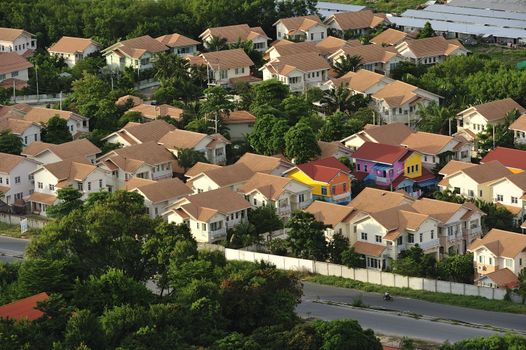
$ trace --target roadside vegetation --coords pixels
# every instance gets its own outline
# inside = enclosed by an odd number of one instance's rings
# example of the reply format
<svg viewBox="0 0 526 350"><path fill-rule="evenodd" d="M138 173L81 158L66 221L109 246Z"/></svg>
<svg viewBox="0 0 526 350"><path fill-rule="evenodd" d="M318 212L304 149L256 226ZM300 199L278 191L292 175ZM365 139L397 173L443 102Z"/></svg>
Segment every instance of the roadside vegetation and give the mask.
<svg viewBox="0 0 526 350"><path fill-rule="evenodd" d="M374 1L366 0L331 0L334 2L357 5L362 5L372 9L378 12L395 13L399 14L403 12L408 9L414 9L426 2L422 0L372 0Z"/></svg>

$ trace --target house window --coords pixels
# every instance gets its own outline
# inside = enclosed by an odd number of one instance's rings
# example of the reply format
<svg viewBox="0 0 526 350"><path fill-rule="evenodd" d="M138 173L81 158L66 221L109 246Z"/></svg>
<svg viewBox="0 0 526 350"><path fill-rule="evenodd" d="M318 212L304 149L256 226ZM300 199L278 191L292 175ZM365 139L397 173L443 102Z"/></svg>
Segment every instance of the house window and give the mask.
<svg viewBox="0 0 526 350"><path fill-rule="evenodd" d="M325 38L324 37L324 34L326 33L322 32L321 35L321 39Z"/></svg>
<svg viewBox="0 0 526 350"><path fill-rule="evenodd" d="M238 219L239 217L239 212L236 212L235 214L235 218Z"/></svg>
<svg viewBox="0 0 526 350"><path fill-rule="evenodd" d="M343 192L347 192L347 184L345 183L344 182L342 188L343 186Z"/></svg>
<svg viewBox="0 0 526 350"><path fill-rule="evenodd" d="M491 257L489 257L489 265L492 265L493 263L493 258Z"/></svg>
<svg viewBox="0 0 526 350"><path fill-rule="evenodd" d="M447 227L448 235L448 236L452 236L453 234L453 228L454 227L451 226Z"/></svg>
<svg viewBox="0 0 526 350"><path fill-rule="evenodd" d="M314 33L311 33L310 36L311 40L314 40Z"/></svg>
<svg viewBox="0 0 526 350"><path fill-rule="evenodd" d="M420 233L419 236L419 242L422 243L423 241L423 233Z"/></svg>
<svg viewBox="0 0 526 350"><path fill-rule="evenodd" d="M228 75L228 71L226 70L220 70L220 79L226 79Z"/></svg>
<svg viewBox="0 0 526 350"><path fill-rule="evenodd" d="M414 243L414 234L410 233L408 235L408 243Z"/></svg>
<svg viewBox="0 0 526 350"><path fill-rule="evenodd" d="M415 171L418 172L419 170L419 165L417 165L419 164L415 165Z"/></svg>
<svg viewBox="0 0 526 350"><path fill-rule="evenodd" d="M202 230L205 231L207 230L207 226L204 222L202 225Z"/></svg>
<svg viewBox="0 0 526 350"><path fill-rule="evenodd" d="M334 195L336 191L336 187L334 184L331 188L331 193Z"/></svg>
<svg viewBox="0 0 526 350"><path fill-rule="evenodd" d="M43 189L43 183L42 182L38 182L37 185L39 189Z"/></svg>
<svg viewBox="0 0 526 350"><path fill-rule="evenodd" d="M520 258L519 261L519 265L522 266L522 258Z"/></svg>
<svg viewBox="0 0 526 350"><path fill-rule="evenodd" d="M496 200L499 201L503 201L503 195L499 194L496 195Z"/></svg>
<svg viewBox="0 0 526 350"><path fill-rule="evenodd" d="M401 237L398 237L397 241L397 245L402 245L403 243L403 236L399 236Z"/></svg>
<svg viewBox="0 0 526 350"><path fill-rule="evenodd" d="M431 235L431 239L434 239L434 230L431 230L430 235Z"/></svg>
<svg viewBox="0 0 526 350"><path fill-rule="evenodd" d="M200 224L198 221L196 224L196 228L199 229L200 229Z"/></svg>
<svg viewBox="0 0 526 350"><path fill-rule="evenodd" d="M53 184L49 184L49 190L54 191L55 190L55 186Z"/></svg>
<svg viewBox="0 0 526 350"><path fill-rule="evenodd" d="M150 61L149 58L144 58L140 60L142 66L143 65L148 65Z"/></svg>
<svg viewBox="0 0 526 350"><path fill-rule="evenodd" d="M78 185L78 189L79 191L83 191L83 183L79 182Z"/></svg>
<svg viewBox="0 0 526 350"><path fill-rule="evenodd" d="M518 203L518 199L517 197L513 197L512 195L511 199L511 203L513 204L517 204Z"/></svg>
<svg viewBox="0 0 526 350"><path fill-rule="evenodd" d="M407 173L410 173L410 168L408 165L407 169Z"/></svg>
<svg viewBox="0 0 526 350"><path fill-rule="evenodd" d="M238 75L239 73L239 68L235 68L235 74Z"/></svg>
<svg viewBox="0 0 526 350"><path fill-rule="evenodd" d="M483 191L481 190L479 190L479 197L482 197L483 195Z"/></svg>
<svg viewBox="0 0 526 350"><path fill-rule="evenodd" d="M361 239L363 240L367 240L368 238L368 234L366 232L362 232L361 235Z"/></svg>
<svg viewBox="0 0 526 350"><path fill-rule="evenodd" d="M381 243L382 241L382 236L378 235L375 235L375 240L377 243Z"/></svg>
<svg viewBox="0 0 526 350"><path fill-rule="evenodd" d="M327 187L323 186L322 185L321 190L322 195L326 196L327 194Z"/></svg>
<svg viewBox="0 0 526 350"><path fill-rule="evenodd" d="M253 200L253 205L257 206L255 205L257 205L257 200L255 197Z"/></svg>
<svg viewBox="0 0 526 350"><path fill-rule="evenodd" d="M9 177L6 177L6 185L9 185Z"/></svg>
<svg viewBox="0 0 526 350"><path fill-rule="evenodd" d="M472 190L468 190L468 196L470 197L474 197L474 191Z"/></svg>
<svg viewBox="0 0 526 350"><path fill-rule="evenodd" d="M505 259L505 266L510 269L512 268L512 261L514 260L510 259Z"/></svg>
<svg viewBox="0 0 526 350"><path fill-rule="evenodd" d="M89 182L88 181L87 186L88 191L91 191L91 182Z"/></svg>
<svg viewBox="0 0 526 350"><path fill-rule="evenodd" d="M460 188L458 187L454 187L453 193L454 192L456 194L460 194Z"/></svg>
<svg viewBox="0 0 526 350"><path fill-rule="evenodd" d="M20 176L16 176L18 177L15 177L15 184L19 184L21 181L21 180Z"/></svg>
<svg viewBox="0 0 526 350"><path fill-rule="evenodd" d="M298 197L298 199L300 203L305 202L305 194L300 194Z"/></svg>
<svg viewBox="0 0 526 350"><path fill-rule="evenodd" d="M215 151L215 156L218 157L223 156L224 152L223 153L223 148L216 148Z"/></svg>
<svg viewBox="0 0 526 350"><path fill-rule="evenodd" d="M357 164L357 171L360 171L361 169L361 164Z"/></svg>
<svg viewBox="0 0 526 350"><path fill-rule="evenodd" d="M479 263L483 263L484 260L482 255L480 255L479 258Z"/></svg>
<svg viewBox="0 0 526 350"><path fill-rule="evenodd" d="M102 188L103 186L103 180L101 179L99 179L99 188Z"/></svg>
<svg viewBox="0 0 526 350"><path fill-rule="evenodd" d="M217 221L219 222L214 222L210 224L211 231L216 231L221 229L222 227L222 221Z"/></svg>
<svg viewBox="0 0 526 350"><path fill-rule="evenodd" d="M17 71L15 71L10 74L12 75L10 76L15 77L19 75L19 72Z"/></svg>
<svg viewBox="0 0 526 350"><path fill-rule="evenodd" d="M364 165L364 172L367 172L368 170L368 166L366 165Z"/></svg>
<svg viewBox="0 0 526 350"><path fill-rule="evenodd" d="M289 77L289 84L296 84L300 82L300 77Z"/></svg>

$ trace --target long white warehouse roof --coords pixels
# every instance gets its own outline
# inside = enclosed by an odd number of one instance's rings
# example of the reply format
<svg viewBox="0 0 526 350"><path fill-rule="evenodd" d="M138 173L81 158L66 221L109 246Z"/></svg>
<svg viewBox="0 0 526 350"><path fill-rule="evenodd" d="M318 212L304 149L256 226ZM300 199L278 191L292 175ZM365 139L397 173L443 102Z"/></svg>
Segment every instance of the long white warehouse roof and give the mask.
<svg viewBox="0 0 526 350"><path fill-rule="evenodd" d="M493 10L487 9L481 9L461 7L446 5L442 5L434 4L426 7L424 11L455 14L461 15L478 16L482 17L499 18L507 19L520 20L526 21L526 13Z"/></svg>

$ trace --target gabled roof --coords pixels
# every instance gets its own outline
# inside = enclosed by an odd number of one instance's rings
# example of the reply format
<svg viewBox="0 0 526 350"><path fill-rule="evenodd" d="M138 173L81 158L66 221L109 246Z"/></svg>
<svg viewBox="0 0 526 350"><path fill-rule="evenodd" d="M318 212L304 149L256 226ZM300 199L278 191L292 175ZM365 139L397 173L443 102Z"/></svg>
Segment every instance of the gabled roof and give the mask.
<svg viewBox="0 0 526 350"><path fill-rule="evenodd" d="M0 112L0 117L2 116L10 118L18 118L23 119L27 121L38 123L47 123L52 117L57 116L62 119L69 120L69 119L84 120L89 119L71 111L68 111L55 109L39 107L33 107L26 104L17 104L12 106L3 106Z"/></svg>
<svg viewBox="0 0 526 350"><path fill-rule="evenodd" d="M367 70L361 69L356 72L351 71L339 78L331 80L336 87L342 85L352 90L360 92L366 92L370 88L377 84L381 83L385 85L393 81L393 80L384 76L384 75Z"/></svg>
<svg viewBox="0 0 526 350"><path fill-rule="evenodd" d="M318 144L320 148L321 152L319 158L323 158L334 157L339 152L344 153L350 156L352 153L352 151L344 146L341 142L337 141L330 142L318 141Z"/></svg>
<svg viewBox="0 0 526 350"><path fill-rule="evenodd" d="M399 52L404 49L407 48L418 58L443 55L447 56L455 51L459 49L465 49L463 45L457 40L453 39L446 39L441 36L435 36L437 37L432 37L420 39L415 39L403 42L397 45L396 48Z"/></svg>
<svg viewBox="0 0 526 350"><path fill-rule="evenodd" d="M401 143L404 146L422 153L436 155L440 153L446 146L449 143L453 140L453 137L445 135L418 131L408 135Z"/></svg>
<svg viewBox="0 0 526 350"><path fill-rule="evenodd" d="M250 208L251 206L241 195L226 188L220 188L218 189L204 192L188 196L171 206L169 211L173 211L179 208L197 220L206 222L216 214L221 213L225 215L230 213L239 211Z"/></svg>
<svg viewBox="0 0 526 350"><path fill-rule="evenodd" d="M18 29L10 28L0 27L0 41L7 41L12 42L14 41L23 34L25 33L30 36L34 37L34 35L22 29Z"/></svg>
<svg viewBox="0 0 526 350"><path fill-rule="evenodd" d="M324 21L326 25L334 21L338 24L341 29L345 31L350 30L370 28L374 28L386 20L385 14L381 13L375 13L371 10L365 10L350 12L341 12L335 13Z"/></svg>
<svg viewBox="0 0 526 350"><path fill-rule="evenodd" d="M515 185L523 191L526 191L526 172L519 172L521 173L517 173L506 176L506 177L496 181L492 184L496 184L506 179Z"/></svg>
<svg viewBox="0 0 526 350"><path fill-rule="evenodd" d="M385 101L390 107L400 107L408 103L412 103L422 97L419 93L418 95L419 88L413 85L397 80L386 85L372 95L372 98Z"/></svg>
<svg viewBox="0 0 526 350"><path fill-rule="evenodd" d="M174 159L172 154L162 146L154 142L151 141L111 151L99 158L98 162L106 164L110 162L116 166L128 172L133 172L144 164L147 164L153 166L173 161Z"/></svg>
<svg viewBox="0 0 526 350"><path fill-rule="evenodd" d="M473 167L469 167L462 170L461 171L472 179L479 184L485 183L490 181L495 180L508 176L512 174L512 172L498 161L490 161L490 162Z"/></svg>
<svg viewBox="0 0 526 350"><path fill-rule="evenodd" d="M496 160L505 166L511 168L526 170L526 151L498 146L497 148L490 151L480 162L481 164Z"/></svg>
<svg viewBox="0 0 526 350"><path fill-rule="evenodd" d="M5 74L17 71L20 71L24 69L32 68L34 66L26 58L20 55L15 52L2 52L0 55L0 74Z"/></svg>
<svg viewBox="0 0 526 350"><path fill-rule="evenodd" d="M266 34L261 27L250 27L246 24L240 24L236 25L209 28L199 35L199 38L203 39L207 37L212 36L226 39L228 43L234 43L239 40L243 41L248 40L252 40L258 37L261 37L270 40L270 39Z"/></svg>
<svg viewBox="0 0 526 350"><path fill-rule="evenodd" d="M104 141L112 136L118 135L125 139L130 145L152 141L156 142L169 132L175 129L175 126L162 120L155 120L145 123L141 123L129 122L121 129L103 138Z"/></svg>
<svg viewBox="0 0 526 350"><path fill-rule="evenodd" d="M366 187L347 205L364 212L371 213L384 210L390 208L400 206L400 205L413 203L416 200L406 194L398 192L393 192L369 187Z"/></svg>
<svg viewBox="0 0 526 350"><path fill-rule="evenodd" d="M407 153L411 151L404 147L370 142L366 142L353 153L353 158L372 161L381 163L392 164L396 162L401 160Z"/></svg>
<svg viewBox="0 0 526 350"><path fill-rule="evenodd" d="M389 28L382 32L371 39L370 40L371 43L379 45L396 45L400 43L405 40L409 34L395 29Z"/></svg>
<svg viewBox="0 0 526 350"><path fill-rule="evenodd" d="M516 109L521 113L525 113L526 109L510 98L505 99L497 100L486 103L473 106L466 109L456 114L460 116L472 112L477 112L484 117L487 121L497 121L503 119L507 113L515 109Z"/></svg>
<svg viewBox="0 0 526 350"><path fill-rule="evenodd" d="M186 177L191 178L196 176L209 170L221 168L221 166L219 165L207 163L199 162L197 162L194 166L189 169L185 174Z"/></svg>
<svg viewBox="0 0 526 350"><path fill-rule="evenodd" d="M306 53L291 55L281 56L272 60L259 70L266 68L273 73L285 76L296 70L306 73L307 72L323 70L328 70L331 68L327 61L316 52L306 52Z"/></svg>
<svg viewBox="0 0 526 350"><path fill-rule="evenodd" d="M273 24L274 26L281 22L288 31L287 35L294 35L300 32L305 32L316 25L320 25L325 26L318 16L314 15L310 15L306 16L300 16L280 19Z"/></svg>
<svg viewBox="0 0 526 350"><path fill-rule="evenodd" d="M23 134L26 130L32 126L35 126L39 128L39 131L43 127L39 124L21 119L11 118L0 118L0 130L9 130L13 133L19 135Z"/></svg>
<svg viewBox="0 0 526 350"><path fill-rule="evenodd" d="M514 130L526 132L526 114L523 114L517 118L509 127L509 130Z"/></svg>
<svg viewBox="0 0 526 350"><path fill-rule="evenodd" d="M391 124L377 125L367 124L364 128L364 130L355 134L361 137L366 141L379 143L391 145L400 145L408 136L412 134L412 131L409 127L402 123L389 123ZM352 135L342 140L344 142L349 139Z"/></svg>
<svg viewBox="0 0 526 350"><path fill-rule="evenodd" d="M247 152L234 164L243 164L255 173L258 172L271 173L280 168L285 168L289 169L293 167L291 163L277 157L267 156Z"/></svg>
<svg viewBox="0 0 526 350"><path fill-rule="evenodd" d="M480 276L479 280L485 279L489 279L495 283L499 288L509 288L513 289L517 287L518 283L518 278L512 271L507 268L503 268L484 275Z"/></svg>
<svg viewBox="0 0 526 350"><path fill-rule="evenodd" d="M201 173L196 175L191 178L191 181L193 181L202 174L210 179L220 187L224 187L244 182L251 178L254 174L254 171L253 171L243 164L236 164L215 168L210 169L206 169Z"/></svg>
<svg viewBox="0 0 526 350"><path fill-rule="evenodd" d="M309 213L310 213L314 216L316 220L322 222L327 225L334 227L339 223L348 222L355 213L355 209L348 206L344 206L337 204L320 201L314 201L304 210Z"/></svg>
<svg viewBox="0 0 526 350"><path fill-rule="evenodd" d="M151 53L155 53L162 52L168 50L168 47L160 42L147 35L142 36L118 42L107 48L102 51L106 56L109 52L117 50L132 58L137 59L147 52Z"/></svg>
<svg viewBox="0 0 526 350"><path fill-rule="evenodd" d="M295 181L289 178L269 174L261 173L255 173L239 190L241 193L248 194L254 191L258 191L268 199L270 200L274 200L278 199L281 194L286 190L286 186ZM300 184L304 186L304 184Z"/></svg>
<svg viewBox="0 0 526 350"><path fill-rule="evenodd" d="M162 138L159 139L158 143L169 149L190 149L195 147L201 142L206 139L208 140L205 147L209 148L212 143L222 142L226 144L231 143L220 134L211 134L211 135L179 129L175 129L165 134Z"/></svg>
<svg viewBox="0 0 526 350"><path fill-rule="evenodd" d="M372 217L388 231L397 230L401 232L405 230L416 231L424 222L430 218L429 215L416 212L408 205L401 205L403 206L388 208L384 210L373 212L369 214Z"/></svg>
<svg viewBox="0 0 526 350"><path fill-rule="evenodd" d="M0 152L0 172L3 173L8 173L15 168L18 164L22 162L25 158L21 156L5 153Z"/></svg>
<svg viewBox="0 0 526 350"><path fill-rule="evenodd" d="M240 49L235 49L212 52L203 53L199 56L203 58L205 63L209 65L213 70L219 70L253 66L254 64L250 57L243 51L245 50L238 48Z"/></svg>
<svg viewBox="0 0 526 350"><path fill-rule="evenodd" d="M196 45L197 45L201 44L197 41L180 34L176 33L172 33L174 34L169 34L157 37L156 40L167 46L174 48L181 47Z"/></svg>
<svg viewBox="0 0 526 350"><path fill-rule="evenodd" d="M91 44L99 48L99 44L90 38L84 38L76 37L64 36L60 39L48 49L49 52L66 53L74 54L77 53L83 53Z"/></svg>
<svg viewBox="0 0 526 350"><path fill-rule="evenodd" d="M329 182L336 176L341 172L348 174L350 173L350 170L342 163L333 157L330 157L311 161L307 163L297 165L296 168L298 169L307 175L312 179L316 181L323 182Z"/></svg>
<svg viewBox="0 0 526 350"><path fill-rule="evenodd" d="M74 161L70 160L64 160L62 161L43 165L43 169L45 169L57 178L57 187L62 188L69 186L73 181L84 181L88 176L90 174L98 169L97 166L91 164L87 162Z"/></svg>
<svg viewBox="0 0 526 350"><path fill-rule="evenodd" d="M362 254L368 256L373 256L380 257L385 249L386 249L386 246L377 244L374 244L366 242L360 241L356 241L353 246L355 253L360 254Z"/></svg>
<svg viewBox="0 0 526 350"><path fill-rule="evenodd" d="M248 111L244 110L238 110L236 111L232 111L227 114L229 115L223 116L223 123L227 125L232 124L253 123L255 123L257 117Z"/></svg>
<svg viewBox="0 0 526 350"><path fill-rule="evenodd" d="M454 160L450 160L441 170L440 168L439 174L444 176L448 176L461 170L472 167L476 167L478 165L476 164Z"/></svg>
<svg viewBox="0 0 526 350"><path fill-rule="evenodd" d="M385 63L400 55L391 47L384 47L380 45L368 44L369 45L364 45L349 47L344 47L337 51L328 58L332 59L341 55L358 56L362 57L361 64L367 64L380 62Z"/></svg>
<svg viewBox="0 0 526 350"><path fill-rule="evenodd" d="M520 253L526 251L526 235L508 231L496 229L494 228L482 238L476 239L473 243L469 245L468 250L472 252L482 246L486 247L489 250L497 257L515 258Z"/></svg>
<svg viewBox="0 0 526 350"><path fill-rule="evenodd" d="M155 119L161 116L168 116L172 118L177 120L181 118L184 112L181 108L176 107L166 104L158 105L140 104L129 109L128 112L137 112L141 113L143 117L151 119Z"/></svg>
<svg viewBox="0 0 526 350"><path fill-rule="evenodd" d="M95 155L102 151L87 139L79 139L60 144L54 144L37 141L32 143L23 149L22 155L36 157L44 152L49 151L53 153L60 158L64 160Z"/></svg>
<svg viewBox="0 0 526 350"><path fill-rule="evenodd" d="M189 195L194 192L187 185L177 178L168 179L157 181L150 183L137 186L134 188L141 192L145 197L153 203L159 203L164 201L173 200L184 196Z"/></svg>
<svg viewBox="0 0 526 350"><path fill-rule="evenodd" d="M329 35L325 38L315 44L318 51L323 55L328 55L333 53L339 49L345 47L359 46L361 43L354 40L346 40Z"/></svg>
<svg viewBox="0 0 526 350"><path fill-rule="evenodd" d="M466 209L471 214L477 212L486 215L475 206L468 203L460 204L426 198L422 198L413 202L411 206L414 210L420 213L428 215L443 224L447 223L450 218L461 209Z"/></svg>
<svg viewBox="0 0 526 350"><path fill-rule="evenodd" d="M22 299L13 302L2 306L0 306L0 318L11 319L18 320L18 321L26 319L26 320L31 321L35 320L39 318L43 315L43 312L37 309L37 304L48 299L48 295L44 292Z"/></svg>

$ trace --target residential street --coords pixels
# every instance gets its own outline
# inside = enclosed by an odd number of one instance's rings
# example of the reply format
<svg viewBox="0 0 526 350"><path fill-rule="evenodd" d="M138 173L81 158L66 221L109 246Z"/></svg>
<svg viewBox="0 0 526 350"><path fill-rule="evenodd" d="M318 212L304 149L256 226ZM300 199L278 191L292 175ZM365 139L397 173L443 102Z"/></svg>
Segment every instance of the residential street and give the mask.
<svg viewBox="0 0 526 350"><path fill-rule="evenodd" d="M23 253L29 242L28 240L23 239L19 239L2 236L0 236L0 261L6 261L8 262L15 261L22 258Z"/></svg>
<svg viewBox="0 0 526 350"><path fill-rule="evenodd" d="M521 315L477 310L423 301L395 296L393 302L385 302L382 295L377 293L367 293L355 290L321 285L310 283L304 283L304 299L297 309L298 313L304 317L314 317L326 320L345 318L357 319L363 327L373 329L377 332L388 335L407 336L436 342L451 341L480 336L486 336L508 330L526 334L526 315ZM357 296L361 296L363 304L375 309L361 308L354 308L350 306ZM477 328L481 324L489 327Z"/></svg>

